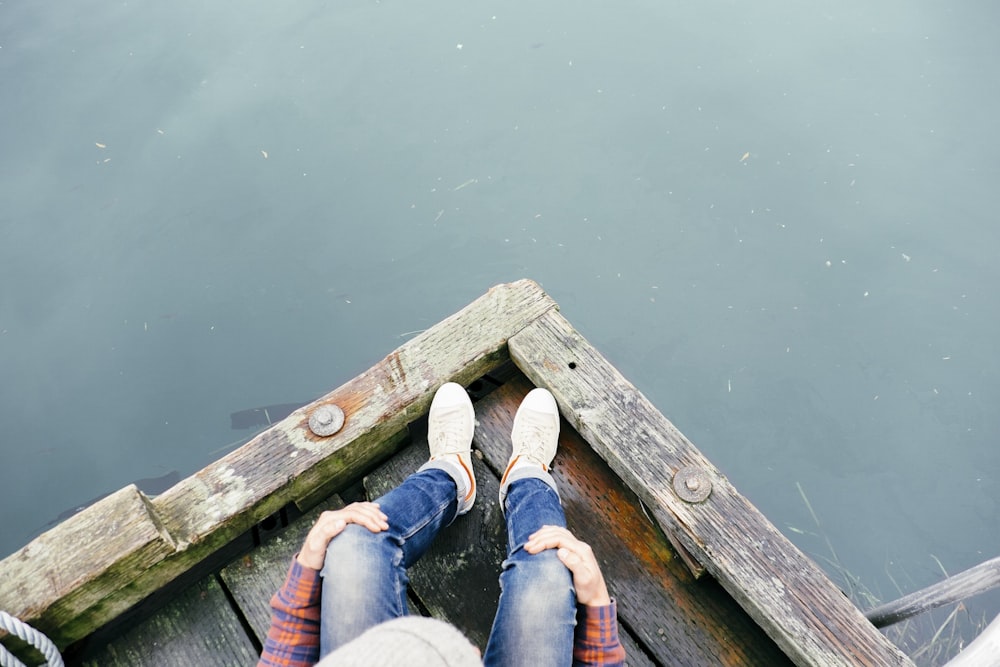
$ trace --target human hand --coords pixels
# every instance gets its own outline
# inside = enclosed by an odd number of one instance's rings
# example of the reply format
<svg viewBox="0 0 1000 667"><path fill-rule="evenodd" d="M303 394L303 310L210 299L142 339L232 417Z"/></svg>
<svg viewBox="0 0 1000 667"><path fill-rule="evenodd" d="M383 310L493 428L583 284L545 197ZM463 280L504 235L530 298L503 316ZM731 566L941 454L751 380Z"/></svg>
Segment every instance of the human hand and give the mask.
<svg viewBox="0 0 1000 667"><path fill-rule="evenodd" d="M611 599L597 560L590 546L579 540L567 529L556 526L544 526L530 536L524 547L528 553L535 554L547 549L555 548L560 559L571 572L578 602L587 606L603 606L611 603Z"/></svg>
<svg viewBox="0 0 1000 667"><path fill-rule="evenodd" d="M381 512L378 504L369 502L356 502L334 511L324 511L310 530L306 537L302 548L297 557L298 562L304 566L316 570L322 569L326 551L330 541L342 532L349 522L363 526L372 532L377 533L388 529L387 516Z"/></svg>

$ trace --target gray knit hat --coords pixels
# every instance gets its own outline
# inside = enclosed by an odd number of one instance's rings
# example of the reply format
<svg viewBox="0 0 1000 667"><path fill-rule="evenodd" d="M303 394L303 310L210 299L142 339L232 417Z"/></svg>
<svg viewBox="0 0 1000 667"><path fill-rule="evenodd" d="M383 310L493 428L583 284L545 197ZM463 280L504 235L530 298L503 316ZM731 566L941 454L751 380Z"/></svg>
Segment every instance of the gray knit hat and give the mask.
<svg viewBox="0 0 1000 667"><path fill-rule="evenodd" d="M479 652L460 631L444 621L418 616L405 616L381 624L372 628L327 656L315 667L392 667L396 666L415 667L483 667Z"/></svg>

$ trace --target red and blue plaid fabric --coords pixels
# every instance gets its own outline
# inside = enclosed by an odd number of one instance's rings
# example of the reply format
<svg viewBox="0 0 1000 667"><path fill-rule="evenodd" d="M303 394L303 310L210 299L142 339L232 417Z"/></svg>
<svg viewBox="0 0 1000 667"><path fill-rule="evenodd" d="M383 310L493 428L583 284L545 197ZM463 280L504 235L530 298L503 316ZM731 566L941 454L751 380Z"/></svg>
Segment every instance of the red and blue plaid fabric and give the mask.
<svg viewBox="0 0 1000 667"><path fill-rule="evenodd" d="M616 604L613 600L610 605L597 607L579 606L577 614L577 627L574 639L573 666L611 667L624 665L625 652L619 641L617 621Z"/></svg>
<svg viewBox="0 0 1000 667"><path fill-rule="evenodd" d="M272 622L258 667L311 667L319 660L320 606L321 584L318 571L304 567L293 559L285 584L271 599Z"/></svg>

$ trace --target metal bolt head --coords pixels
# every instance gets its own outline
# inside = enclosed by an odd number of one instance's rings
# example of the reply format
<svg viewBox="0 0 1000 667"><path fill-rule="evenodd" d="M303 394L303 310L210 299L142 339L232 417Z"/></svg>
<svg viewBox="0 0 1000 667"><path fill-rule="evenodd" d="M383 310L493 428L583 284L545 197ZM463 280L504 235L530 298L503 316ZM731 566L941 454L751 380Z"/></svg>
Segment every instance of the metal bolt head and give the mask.
<svg viewBox="0 0 1000 667"><path fill-rule="evenodd" d="M332 404L324 404L315 409L310 416L308 423L310 430L315 434L322 437L332 435L341 429L345 420L345 416L343 411L339 406Z"/></svg>
<svg viewBox="0 0 1000 667"><path fill-rule="evenodd" d="M679 469L675 474L673 480L673 488L680 498L691 503L701 502L708 498L712 491L712 481L707 472L697 467L690 466Z"/></svg>

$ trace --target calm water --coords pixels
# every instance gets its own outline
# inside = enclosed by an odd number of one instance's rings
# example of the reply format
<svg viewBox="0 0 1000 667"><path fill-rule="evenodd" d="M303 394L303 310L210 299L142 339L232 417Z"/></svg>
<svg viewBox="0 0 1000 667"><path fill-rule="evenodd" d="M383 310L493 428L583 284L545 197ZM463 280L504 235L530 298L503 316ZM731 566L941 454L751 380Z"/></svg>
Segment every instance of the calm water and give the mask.
<svg viewBox="0 0 1000 667"><path fill-rule="evenodd" d="M549 2L315 2L33 3L0 1L0 530L0 556L18 548L63 511L133 480L195 471L251 433L230 429L230 412L267 404L307 401L330 390L497 283L529 276L541 282L572 322L660 407L778 527L846 586L847 575L887 599L999 554L1000 244L994 192L999 177L997 5L990 2ZM1000 613L1000 597L985 596L968 605L974 619Z"/></svg>

